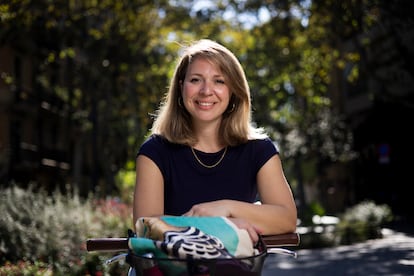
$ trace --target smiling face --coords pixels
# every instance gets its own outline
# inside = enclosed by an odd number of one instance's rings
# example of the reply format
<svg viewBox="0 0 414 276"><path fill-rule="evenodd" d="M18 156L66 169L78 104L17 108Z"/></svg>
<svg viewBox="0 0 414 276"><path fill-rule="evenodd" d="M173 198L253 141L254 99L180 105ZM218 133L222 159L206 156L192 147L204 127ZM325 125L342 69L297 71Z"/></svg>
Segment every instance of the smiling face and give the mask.
<svg viewBox="0 0 414 276"><path fill-rule="evenodd" d="M231 95L224 76L218 67L213 64L207 59L199 57L190 62L185 78L182 84L182 95L184 106L191 115L194 123L201 122L220 122L223 114L227 109Z"/></svg>

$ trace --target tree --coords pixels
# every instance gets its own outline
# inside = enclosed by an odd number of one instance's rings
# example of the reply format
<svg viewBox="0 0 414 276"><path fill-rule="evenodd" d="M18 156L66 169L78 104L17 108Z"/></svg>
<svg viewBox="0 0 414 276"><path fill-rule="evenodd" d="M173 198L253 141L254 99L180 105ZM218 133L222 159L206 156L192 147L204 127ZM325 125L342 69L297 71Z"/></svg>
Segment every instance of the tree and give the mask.
<svg viewBox="0 0 414 276"><path fill-rule="evenodd" d="M150 1L127 1L121 2L109 1L89 2L67 1L12 1L8 4L2 5L2 25L0 37L2 45L11 45L14 49L34 58L35 77L33 85L34 93L41 96L53 95L65 103L70 140L66 147L71 153L73 164L73 181L87 192L98 188L98 179L104 176L109 187L103 187L102 194L112 190L113 174L136 154L130 148L137 148L145 135L149 124L148 111L154 109L164 89L168 67L160 66L170 59L170 49L165 47L161 36L157 34L163 21L159 18L159 8ZM88 172L90 178L89 185L85 185L81 175Z"/></svg>

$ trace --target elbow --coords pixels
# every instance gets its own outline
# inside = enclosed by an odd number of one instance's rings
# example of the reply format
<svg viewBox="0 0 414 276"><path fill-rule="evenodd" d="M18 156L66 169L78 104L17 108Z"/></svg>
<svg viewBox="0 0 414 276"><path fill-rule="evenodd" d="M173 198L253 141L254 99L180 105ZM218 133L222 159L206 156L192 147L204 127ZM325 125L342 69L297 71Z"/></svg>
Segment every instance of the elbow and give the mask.
<svg viewBox="0 0 414 276"><path fill-rule="evenodd" d="M286 221L285 228L285 230L287 233L292 232L296 232L298 223L297 215L297 211L295 209Z"/></svg>
<svg viewBox="0 0 414 276"><path fill-rule="evenodd" d="M297 220L295 219L293 220L291 220L286 226L286 231L287 233L291 233L296 232L297 228Z"/></svg>
<svg viewBox="0 0 414 276"><path fill-rule="evenodd" d="M297 217L296 212L292 213L286 212L288 213L284 213L284 215L279 214L278 218L273 221L272 226L273 224L272 229L269 229L269 233L264 233L265 235L270 234L272 234L270 235L276 234L295 233L297 230Z"/></svg>

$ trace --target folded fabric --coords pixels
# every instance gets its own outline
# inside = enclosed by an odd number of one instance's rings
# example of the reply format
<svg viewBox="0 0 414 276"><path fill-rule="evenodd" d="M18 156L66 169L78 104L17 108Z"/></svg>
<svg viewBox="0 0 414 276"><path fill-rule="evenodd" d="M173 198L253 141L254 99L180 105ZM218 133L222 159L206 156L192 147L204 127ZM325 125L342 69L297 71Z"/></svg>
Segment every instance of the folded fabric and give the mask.
<svg viewBox="0 0 414 276"><path fill-rule="evenodd" d="M145 217L138 219L135 226L138 238L131 238L129 242L130 247L134 253L141 254L149 251L158 257L170 257L184 259L210 259L240 257L246 257L254 255L255 251L253 244L246 230L240 229L230 220L224 217L195 217L173 216L164 216L160 217Z"/></svg>

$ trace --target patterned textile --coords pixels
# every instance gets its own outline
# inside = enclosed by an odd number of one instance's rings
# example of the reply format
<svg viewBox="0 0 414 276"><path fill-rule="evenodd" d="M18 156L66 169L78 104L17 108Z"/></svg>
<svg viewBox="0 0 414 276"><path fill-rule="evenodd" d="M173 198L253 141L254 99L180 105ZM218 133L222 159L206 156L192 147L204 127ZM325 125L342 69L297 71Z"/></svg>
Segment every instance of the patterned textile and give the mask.
<svg viewBox="0 0 414 276"><path fill-rule="evenodd" d="M129 239L129 248L136 254L142 254L150 251L159 257L168 257L184 259L210 259L240 257L245 257L254 255L255 251L251 240L246 230L237 228L230 220L224 217L185 217L166 216L158 218L150 217L139 218L136 224L136 229L137 237Z"/></svg>
<svg viewBox="0 0 414 276"><path fill-rule="evenodd" d="M226 249L223 243L219 239L214 236L206 234L197 228L193 227L189 227L181 231L167 231L164 236L164 241L155 241L156 246L162 250L165 253L170 256L182 259L208 259L229 258L233 257Z"/></svg>
<svg viewBox="0 0 414 276"><path fill-rule="evenodd" d="M161 274L150 274L142 273L138 275L159 275L168 276L201 275L231 276L236 275L242 276L260 275L252 271L261 267L263 261L258 258L241 258L255 256L260 252L255 248L246 230L240 229L226 217L194 217L172 216L156 217L142 217L136 223L136 237L129 238L129 247L135 256L133 265L138 272L149 262L154 265L154 269ZM154 256L149 259L144 258L149 255Z"/></svg>

